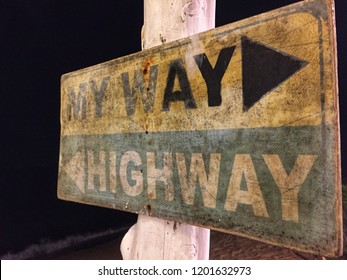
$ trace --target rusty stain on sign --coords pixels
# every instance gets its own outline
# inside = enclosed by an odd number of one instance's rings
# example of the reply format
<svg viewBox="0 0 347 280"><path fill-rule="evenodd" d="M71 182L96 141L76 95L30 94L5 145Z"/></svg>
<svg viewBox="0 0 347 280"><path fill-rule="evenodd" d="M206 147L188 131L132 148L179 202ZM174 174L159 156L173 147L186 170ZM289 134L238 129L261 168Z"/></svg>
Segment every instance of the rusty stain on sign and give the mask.
<svg viewBox="0 0 347 280"><path fill-rule="evenodd" d="M58 195L61 199L160 217L207 227L321 255L334 256L341 253L342 245L340 165L335 32L332 1L313 0L301 2L267 13L167 44L64 75L61 82L61 138Z"/></svg>

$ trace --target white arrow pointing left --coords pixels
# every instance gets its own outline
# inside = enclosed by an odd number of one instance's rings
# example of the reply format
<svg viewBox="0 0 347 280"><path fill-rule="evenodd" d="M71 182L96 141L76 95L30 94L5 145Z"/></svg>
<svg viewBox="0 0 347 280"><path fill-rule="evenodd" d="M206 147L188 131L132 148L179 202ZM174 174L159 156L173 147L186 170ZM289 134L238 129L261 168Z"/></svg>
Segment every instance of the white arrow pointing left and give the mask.
<svg viewBox="0 0 347 280"><path fill-rule="evenodd" d="M84 150L77 152L73 157L64 167L65 172L67 173L74 182L81 192L84 193L85 191L85 154Z"/></svg>

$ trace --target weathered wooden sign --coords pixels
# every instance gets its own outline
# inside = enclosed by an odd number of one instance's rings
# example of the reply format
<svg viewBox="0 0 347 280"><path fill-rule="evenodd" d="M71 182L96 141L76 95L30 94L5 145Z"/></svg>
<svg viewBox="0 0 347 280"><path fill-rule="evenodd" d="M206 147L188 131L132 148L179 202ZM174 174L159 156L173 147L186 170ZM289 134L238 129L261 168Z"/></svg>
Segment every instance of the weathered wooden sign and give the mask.
<svg viewBox="0 0 347 280"><path fill-rule="evenodd" d="M314 0L299 3L184 39L64 75L61 82L61 138L58 195L61 199L171 219L237 234L275 244L328 256L341 254L341 200L338 107L336 79L336 53L332 1Z"/></svg>

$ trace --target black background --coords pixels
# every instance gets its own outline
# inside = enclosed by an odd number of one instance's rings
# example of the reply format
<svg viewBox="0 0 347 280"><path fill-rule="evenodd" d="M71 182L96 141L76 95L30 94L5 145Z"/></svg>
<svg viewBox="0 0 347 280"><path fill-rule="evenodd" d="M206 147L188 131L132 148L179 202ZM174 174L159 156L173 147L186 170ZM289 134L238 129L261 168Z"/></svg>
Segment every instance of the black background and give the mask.
<svg viewBox="0 0 347 280"><path fill-rule="evenodd" d="M0 105L1 136L0 157L0 256L7 253L21 251L29 245L47 240L57 240L69 235L90 232L132 224L136 221L136 216L118 211L61 201L56 196L59 149L60 78L62 74L139 51L141 27L143 23L143 0L84 0L0 0ZM346 82L347 66L346 59L347 37L345 16L347 16L346 1L336 0L336 14L338 42L339 78L343 182L347 180L346 167L347 148L345 143L346 137ZM217 0L216 27L299 1L273 0Z"/></svg>

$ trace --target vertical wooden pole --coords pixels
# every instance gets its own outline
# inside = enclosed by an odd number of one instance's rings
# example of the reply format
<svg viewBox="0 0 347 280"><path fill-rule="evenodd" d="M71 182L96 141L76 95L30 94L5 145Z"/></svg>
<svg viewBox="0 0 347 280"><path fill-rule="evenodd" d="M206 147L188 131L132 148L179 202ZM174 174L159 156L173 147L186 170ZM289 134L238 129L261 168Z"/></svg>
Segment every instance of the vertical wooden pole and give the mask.
<svg viewBox="0 0 347 280"><path fill-rule="evenodd" d="M144 15L143 40L142 48L145 49L159 45L168 42L183 38L201 32L211 29L215 27L215 4L216 0L144 0Z"/></svg>
<svg viewBox="0 0 347 280"><path fill-rule="evenodd" d="M123 239L121 246L121 252L124 260L136 259L143 260L147 259L176 260L180 259L195 260L208 260L209 254L210 230L177 222L167 221L157 218L139 215L137 223L128 232ZM211 29L215 27L215 4L216 0L144 0L144 24L142 32L142 48L145 49L182 38Z"/></svg>

